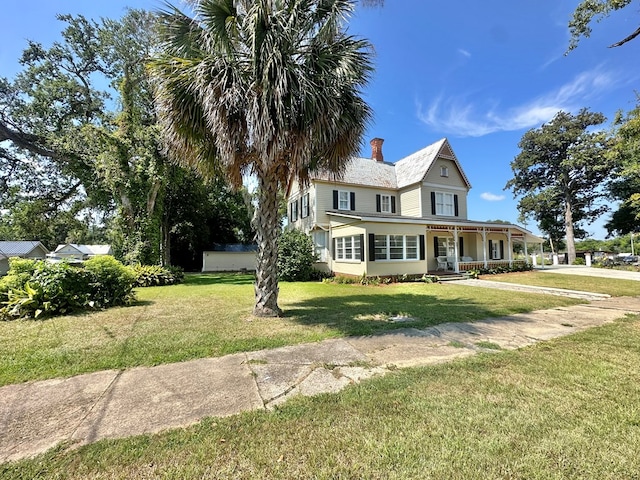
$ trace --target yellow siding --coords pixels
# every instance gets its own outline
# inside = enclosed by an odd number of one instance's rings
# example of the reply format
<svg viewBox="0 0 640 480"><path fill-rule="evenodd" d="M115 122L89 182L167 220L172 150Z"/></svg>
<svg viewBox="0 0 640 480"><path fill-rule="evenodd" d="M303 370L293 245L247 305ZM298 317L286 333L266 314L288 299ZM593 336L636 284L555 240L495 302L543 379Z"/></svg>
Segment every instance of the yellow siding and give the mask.
<svg viewBox="0 0 640 480"><path fill-rule="evenodd" d="M425 182L439 184L445 186L468 188L455 162L441 157L438 157L433 164L424 180ZM448 177L441 176L441 167L446 167L448 170Z"/></svg>
<svg viewBox="0 0 640 480"><path fill-rule="evenodd" d="M420 197L421 191L419 184L400 191L399 195L401 208L400 211L402 216L420 217L422 216L421 201Z"/></svg>
<svg viewBox="0 0 640 480"><path fill-rule="evenodd" d="M333 190L355 192L355 211L362 213L376 213L376 194L390 194L396 197L396 216L401 210L401 200L395 190L389 190L378 188L373 188L345 185L337 185L320 182L316 182L315 207L318 213L317 223L323 225L328 225L329 219L325 212L328 210L334 210L333 205ZM343 211L347 214L351 211Z"/></svg>
<svg viewBox="0 0 640 480"><path fill-rule="evenodd" d="M443 187L428 185L422 185L422 205L423 217L448 220L466 220L468 217L467 202L467 191L465 191ZM458 216L442 216L432 215L431 192L435 192L450 193L458 196Z"/></svg>

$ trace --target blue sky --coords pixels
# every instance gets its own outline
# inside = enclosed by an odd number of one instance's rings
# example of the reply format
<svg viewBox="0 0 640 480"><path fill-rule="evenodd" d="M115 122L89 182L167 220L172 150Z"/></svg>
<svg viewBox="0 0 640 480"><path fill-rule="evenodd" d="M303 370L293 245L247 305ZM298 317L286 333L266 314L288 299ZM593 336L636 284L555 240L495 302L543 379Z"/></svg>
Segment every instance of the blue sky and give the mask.
<svg viewBox="0 0 640 480"><path fill-rule="evenodd" d="M630 110L635 103L635 91L640 90L640 39L612 50L606 47L634 31L640 18L637 8L633 5L596 24L591 39L582 40L576 50L564 57L569 38L567 23L578 1L550 0L507 2L503 0L431 2L423 0L387 0L384 8L358 8L349 28L353 34L368 38L374 44L376 73L364 95L376 114L364 142L362 156L369 156L368 139L378 136L385 139L383 150L386 161L396 161L444 137L448 138L473 187L469 195L469 218L476 220L500 219L517 222L517 201L503 187L512 176L510 163L519 151L517 145L523 134L549 120L560 110L576 112L583 107L602 112L611 120L617 110ZM108 17L120 18L126 7L156 9L163 4L156 0L3 0L3 15L0 19L0 76L11 77L20 69L17 61L28 38L48 45L58 37L62 24L54 19L56 13L80 13L90 18ZM596 238L605 238L601 220L586 229ZM537 232L535 225L529 224L528 228Z"/></svg>

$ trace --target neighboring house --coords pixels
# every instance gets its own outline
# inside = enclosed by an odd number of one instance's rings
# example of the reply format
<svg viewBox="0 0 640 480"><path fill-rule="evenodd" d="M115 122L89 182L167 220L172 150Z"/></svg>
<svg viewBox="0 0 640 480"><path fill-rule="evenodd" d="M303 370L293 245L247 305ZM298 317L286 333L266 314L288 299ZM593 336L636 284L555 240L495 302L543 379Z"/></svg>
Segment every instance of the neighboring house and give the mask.
<svg viewBox="0 0 640 480"><path fill-rule="evenodd" d="M0 241L0 275L5 275L9 268L9 259L12 257L16 257L34 259L45 259L49 251L40 241Z"/></svg>
<svg viewBox="0 0 640 480"><path fill-rule="evenodd" d="M52 258L74 260L86 260L94 256L101 255L114 255L110 245L93 245L71 244L63 244L58 246L54 252L48 256Z"/></svg>
<svg viewBox="0 0 640 480"><path fill-rule="evenodd" d="M382 139L376 138L371 141L372 159L352 158L339 179L330 173L312 176L309 186L301 190L296 180L288 194L288 214L290 228L301 229L312 236L321 268L337 273L353 275L371 275L419 274L431 271L458 271L513 263L513 247L516 242L524 243L525 257L528 243L543 244L543 239L517 225L476 221L467 219L467 197L471 185L447 139L443 139L393 164L383 161Z"/></svg>
<svg viewBox="0 0 640 480"><path fill-rule="evenodd" d="M225 244L223 245L215 245L213 250L203 252L203 265L202 272L227 271L253 271L256 269L257 257L257 245L231 244Z"/></svg>

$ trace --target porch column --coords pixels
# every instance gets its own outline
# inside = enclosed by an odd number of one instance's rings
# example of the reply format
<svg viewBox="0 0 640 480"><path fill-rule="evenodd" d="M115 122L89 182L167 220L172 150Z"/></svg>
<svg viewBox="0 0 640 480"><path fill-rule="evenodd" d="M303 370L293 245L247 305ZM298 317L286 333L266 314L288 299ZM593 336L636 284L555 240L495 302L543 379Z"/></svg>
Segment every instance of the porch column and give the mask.
<svg viewBox="0 0 640 480"><path fill-rule="evenodd" d="M459 251L458 247L459 243L458 232L457 227L454 227L454 271L455 273L459 273Z"/></svg>
<svg viewBox="0 0 640 480"><path fill-rule="evenodd" d="M527 266L530 262L529 261L528 251L527 246L526 235L522 238L524 238L524 253Z"/></svg>
<svg viewBox="0 0 640 480"><path fill-rule="evenodd" d="M511 267L513 263L512 256L513 258L513 253L512 251L513 247L512 242L511 231L509 230L507 231L508 247L508 256L509 266Z"/></svg>
<svg viewBox="0 0 640 480"><path fill-rule="evenodd" d="M541 266L544 270L545 266L544 255L544 251L543 242L540 243L541 261Z"/></svg>
<svg viewBox="0 0 640 480"><path fill-rule="evenodd" d="M483 227L482 234L483 254L484 267L488 269L487 254L487 246L486 229L487 228Z"/></svg>

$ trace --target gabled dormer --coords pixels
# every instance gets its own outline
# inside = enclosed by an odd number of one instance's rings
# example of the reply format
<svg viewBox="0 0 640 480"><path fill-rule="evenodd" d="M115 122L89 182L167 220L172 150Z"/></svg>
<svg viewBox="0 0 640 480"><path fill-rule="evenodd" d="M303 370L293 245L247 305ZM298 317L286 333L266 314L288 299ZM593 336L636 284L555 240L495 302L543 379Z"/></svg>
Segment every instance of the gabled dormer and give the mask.
<svg viewBox="0 0 640 480"><path fill-rule="evenodd" d="M467 194L472 187L447 139L444 138L437 142L396 162L395 167L398 191L401 199L402 210L401 215L406 216L429 218L450 218L467 219Z"/></svg>

